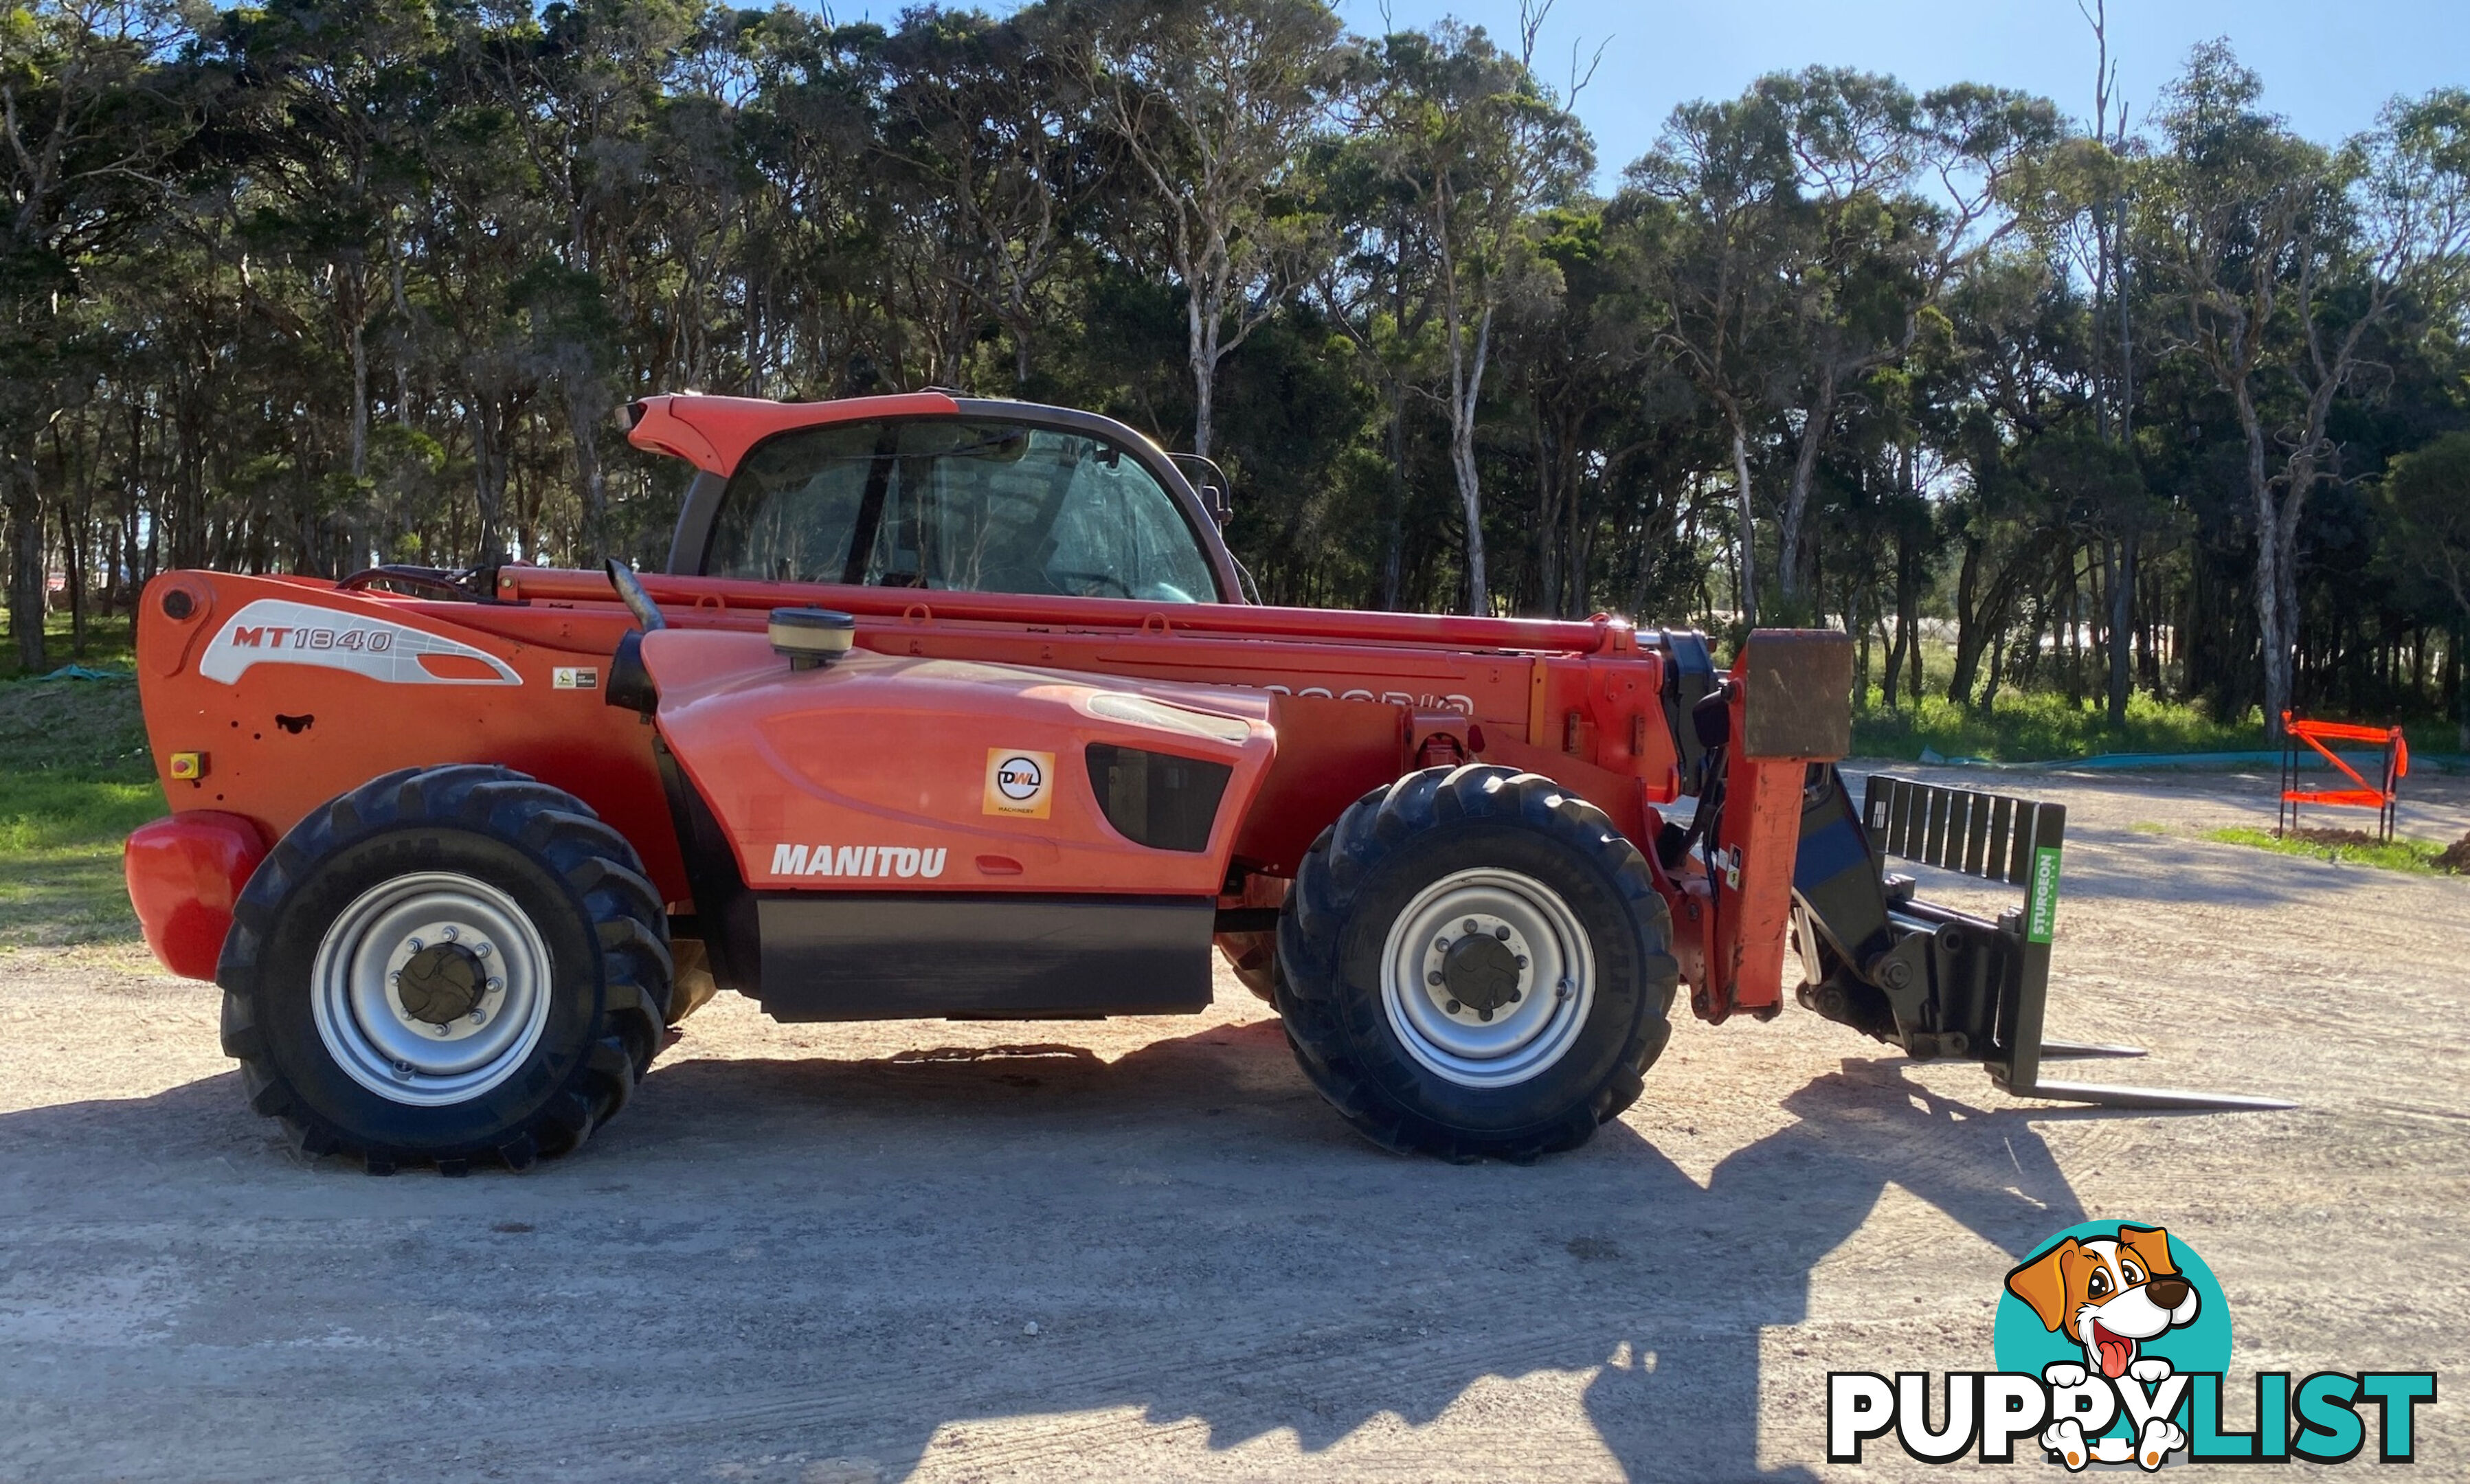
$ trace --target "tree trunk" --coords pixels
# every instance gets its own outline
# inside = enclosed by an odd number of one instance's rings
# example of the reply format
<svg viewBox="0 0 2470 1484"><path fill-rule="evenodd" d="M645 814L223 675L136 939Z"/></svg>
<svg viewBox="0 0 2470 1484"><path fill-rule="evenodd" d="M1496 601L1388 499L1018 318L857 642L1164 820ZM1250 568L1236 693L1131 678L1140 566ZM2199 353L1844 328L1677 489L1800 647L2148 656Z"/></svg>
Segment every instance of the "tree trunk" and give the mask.
<svg viewBox="0 0 2470 1484"><path fill-rule="evenodd" d="M1957 630L1953 669L1946 691L1947 699L1969 709L1972 706L1971 690L1983 651L1982 614L1976 612L1974 601L1978 584L1982 543L1976 538L1967 538L1959 570L1956 608Z"/></svg>
<svg viewBox="0 0 2470 1484"><path fill-rule="evenodd" d="M1883 675L1882 697L1884 707L1891 712L1897 709L1900 673L1907 648L1918 642L1907 614L1911 598L1910 590L1911 543L1907 534L1899 530L1897 535L1897 554L1895 603L1895 625Z"/></svg>
<svg viewBox="0 0 2470 1484"><path fill-rule="evenodd" d="M1493 310L1487 305L1479 322L1471 364L1463 353L1455 312L1451 316L1452 398L1450 406L1452 462L1464 515L1468 613L1480 616L1490 613L1490 591L1486 574L1480 492L1473 441L1477 408L1487 359Z"/></svg>
<svg viewBox="0 0 2470 1484"><path fill-rule="evenodd" d="M1562 439L1567 491L1564 513L1566 560L1564 617L1582 618L1592 612L1591 578L1593 545L1597 533L1594 513L1600 503L1586 498L1590 488L1600 489L1599 483L1592 485L1579 477L1574 457L1569 452L1578 440L1566 436Z"/></svg>
<svg viewBox="0 0 2470 1484"><path fill-rule="evenodd" d="M82 661L85 656L87 593L88 582L83 511L75 509L65 498L59 510L66 587L64 595L68 604L71 621L72 657Z"/></svg>
<svg viewBox="0 0 2470 1484"><path fill-rule="evenodd" d="M2283 735L2282 717L2292 703L2293 649L2287 611L2282 601L2283 547L2290 534L2282 529L2279 505L2273 499L2266 468L2266 434L2244 377L2232 383L2233 397L2246 443L2247 472L2256 517L2256 599L2261 645L2264 726L2268 744L2278 745Z"/></svg>
<svg viewBox="0 0 2470 1484"><path fill-rule="evenodd" d="M1745 432L1737 407L1727 402L1726 408L1732 438L1732 450L1736 484L1739 566L1738 590L1739 620L1746 628L1757 624L1755 525Z"/></svg>
<svg viewBox="0 0 2470 1484"><path fill-rule="evenodd" d="M1490 600L1482 526L1480 493L1472 445L1472 427L1463 422L1452 431L1452 459L1465 524L1467 612L1479 616L1489 614Z"/></svg>
<svg viewBox="0 0 2470 1484"><path fill-rule="evenodd" d="M1567 497L1556 461L1549 422L1538 408L1533 417L1533 437L1537 475L1537 503L1532 534L1538 604L1549 616L1563 616L1560 536L1562 512L1560 501Z"/></svg>
<svg viewBox="0 0 2470 1484"><path fill-rule="evenodd" d="M1918 713L1924 694L1926 673L1923 650L1923 636L1919 615L1919 601L1917 591L1906 611L1907 617L1899 620L1899 624L1909 621L1913 630L1913 638L1907 651L1910 669L1908 691Z"/></svg>
<svg viewBox="0 0 2470 1484"><path fill-rule="evenodd" d="M1995 696L2000 688L2010 646L2009 637L2003 624L1992 641L1988 676L1980 697L1979 710L1986 715L1993 711Z"/></svg>
<svg viewBox="0 0 2470 1484"><path fill-rule="evenodd" d="M2456 624L2449 648L2448 664L2453 680L2457 699L2458 726L2457 744L2460 752L2470 755L2470 611L2465 611L2459 623Z"/></svg>
<svg viewBox="0 0 2470 1484"><path fill-rule="evenodd" d="M8 501L11 562L8 588L8 608L21 674L35 675L47 669L44 638L45 562L44 521L39 487L31 459L11 458Z"/></svg>
<svg viewBox="0 0 2470 1484"><path fill-rule="evenodd" d="M1798 604L1803 591L1800 552L1802 530L1814 480L1815 466L1830 423L1835 393L1835 372L1832 363L1821 363L1818 392L1806 410L1795 464L1780 524L1779 591L1784 605L1796 619L1812 616L1799 614Z"/></svg>
<svg viewBox="0 0 2470 1484"><path fill-rule="evenodd" d="M1213 440L1214 375L1219 357L1218 347L1219 334L1215 303L1204 305L1201 290L1187 274L1188 294L1189 367L1195 385L1195 417L1194 452L1202 457L1209 457Z"/></svg>
<svg viewBox="0 0 2470 1484"><path fill-rule="evenodd" d="M609 549L605 473L597 450L600 417L596 402L580 376L567 380L565 400L574 455L576 496L582 511L581 547L577 565L593 565L612 553Z"/></svg>
<svg viewBox="0 0 2470 1484"><path fill-rule="evenodd" d="M2131 640L2134 631L2133 600L2137 588L2138 539L2132 532L2112 543L2108 554L2113 559L2108 575L2109 605L2108 642L2108 706L2111 725L2124 727L2132 686Z"/></svg>
<svg viewBox="0 0 2470 1484"><path fill-rule="evenodd" d="M350 473L355 481L365 476L369 429L369 372L365 340L367 313L356 285L353 294L354 311L348 328L353 382L350 442Z"/></svg>
<svg viewBox="0 0 2470 1484"><path fill-rule="evenodd" d="M2084 628L2078 617L2086 609L2073 547L2069 545L2062 550L2061 565L2064 579L2064 589L2060 600L2060 620L2063 625L2063 642L2056 647L2064 671L2064 691L2071 707L2081 708L2085 698L2083 656L2085 652ZM2039 633L2031 639L2038 657Z"/></svg>
<svg viewBox="0 0 2470 1484"><path fill-rule="evenodd" d="M497 560L506 475L506 456L502 437L503 407L494 394L476 394L470 420L474 444L475 490L478 521L472 561L484 565Z"/></svg>
<svg viewBox="0 0 2470 1484"><path fill-rule="evenodd" d="M1400 603L1402 575L1403 518L1407 495L1405 428L1406 386L1403 379L1392 379L1388 384L1388 464L1383 519L1384 548L1381 574L1381 606L1384 611L1396 612Z"/></svg>

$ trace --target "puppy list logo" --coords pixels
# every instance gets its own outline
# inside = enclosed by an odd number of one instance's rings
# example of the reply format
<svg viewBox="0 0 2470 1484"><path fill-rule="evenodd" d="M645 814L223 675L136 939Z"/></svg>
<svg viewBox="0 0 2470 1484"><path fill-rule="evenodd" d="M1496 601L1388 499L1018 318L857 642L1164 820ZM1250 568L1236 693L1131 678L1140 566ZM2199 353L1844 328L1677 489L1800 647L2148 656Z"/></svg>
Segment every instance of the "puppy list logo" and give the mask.
<svg viewBox="0 0 2470 1484"><path fill-rule="evenodd" d="M2437 1398L2434 1373L2317 1372L2295 1384L2287 1372L2256 1376L2253 1431L2225 1430L2221 1413L2232 1336L2227 1306L2212 1271L2191 1247L2160 1227L2092 1221L2057 1233L2008 1274L1992 1332L1996 1372L1948 1372L1939 1387L1925 1372L1830 1374L1828 1411L1829 1461L1857 1464L1864 1442L1893 1431L1907 1455L1927 1463L1951 1463L1972 1452L1982 1462L2012 1462L2019 1441L2070 1471L2132 1462L2150 1472L2169 1462L2349 1461L2374 1437L2382 1463L2413 1462L2415 1407Z"/></svg>

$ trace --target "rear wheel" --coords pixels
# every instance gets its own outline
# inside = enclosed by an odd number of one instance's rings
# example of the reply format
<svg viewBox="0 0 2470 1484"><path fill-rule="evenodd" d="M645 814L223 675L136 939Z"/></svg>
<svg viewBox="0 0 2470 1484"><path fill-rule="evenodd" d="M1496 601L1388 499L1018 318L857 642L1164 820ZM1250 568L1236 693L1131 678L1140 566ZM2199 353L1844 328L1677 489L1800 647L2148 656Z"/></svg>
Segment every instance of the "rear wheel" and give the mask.
<svg viewBox="0 0 2470 1484"><path fill-rule="evenodd" d="M1302 1070L1354 1125L1383 1147L1462 1159L1488 1156L1521 1160L1577 1146L1634 1101L1670 1032L1666 1016L1676 978L1666 910L1641 857L1602 812L1543 777L1491 765L1417 772L1358 801L1317 841L1301 868L1280 928L1279 1008Z"/></svg>
<svg viewBox="0 0 2470 1484"><path fill-rule="evenodd" d="M630 845L571 796L501 767L457 766L387 775L333 801L296 824L251 880L239 904L217 977L225 990L222 1038L257 1111L277 1118L304 1153L357 1153L375 1173L419 1160L458 1174L480 1157L517 1168L573 1149L622 1105L660 1046L672 972L664 908Z"/></svg>

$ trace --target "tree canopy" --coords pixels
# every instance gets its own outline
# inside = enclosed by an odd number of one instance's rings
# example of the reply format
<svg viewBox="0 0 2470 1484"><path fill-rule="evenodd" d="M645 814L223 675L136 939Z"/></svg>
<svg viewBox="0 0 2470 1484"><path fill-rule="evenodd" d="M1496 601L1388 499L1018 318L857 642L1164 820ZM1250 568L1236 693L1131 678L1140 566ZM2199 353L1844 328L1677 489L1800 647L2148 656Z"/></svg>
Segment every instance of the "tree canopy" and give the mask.
<svg viewBox="0 0 2470 1484"><path fill-rule="evenodd" d="M1225 467L1236 502L1228 536L1270 601L1568 614L1615 610L1653 623L1838 623L1860 637L1860 683L1894 707L1917 691L1924 636L1954 657L1935 684L1974 707L2010 685L2054 686L2122 714L2132 690L2201 699L2225 718L2305 706L2396 713L2469 705L2460 439L2470 436L2470 91L2399 100L2359 139L2297 138L2225 43L2200 47L2139 128L2102 85L2087 122L2047 100L1970 82L1920 94L1887 76L1818 66L1683 106L1606 195L1577 105L1606 80L1547 78L1535 26L1351 35L1321 0L1045 0L1004 16L924 6L885 26L684 0L282 0L217 12L152 0L19 0L0 31L0 441L12 627L21 664L44 662L44 610L117 611L154 571L187 564L334 575L384 560L443 567L660 556L684 477L617 435L617 409L659 390L817 399L933 385L1094 407Z"/></svg>

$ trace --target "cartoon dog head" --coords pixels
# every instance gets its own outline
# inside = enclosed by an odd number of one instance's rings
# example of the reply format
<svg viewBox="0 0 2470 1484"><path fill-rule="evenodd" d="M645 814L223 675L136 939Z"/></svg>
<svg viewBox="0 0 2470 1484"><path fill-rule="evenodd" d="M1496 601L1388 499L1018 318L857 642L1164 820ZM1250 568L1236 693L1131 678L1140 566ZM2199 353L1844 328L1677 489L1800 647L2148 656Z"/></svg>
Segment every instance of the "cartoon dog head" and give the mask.
<svg viewBox="0 0 2470 1484"><path fill-rule="evenodd" d="M2175 1269L2165 1230L2121 1225L2116 1239L2064 1240L2043 1255L2013 1270L2007 1277L2007 1289L2030 1306L2047 1330L2066 1334L2083 1346L2087 1366L2113 1380L2125 1375L2139 1354L2140 1343L2196 1319L2200 1301L2192 1285Z"/></svg>

